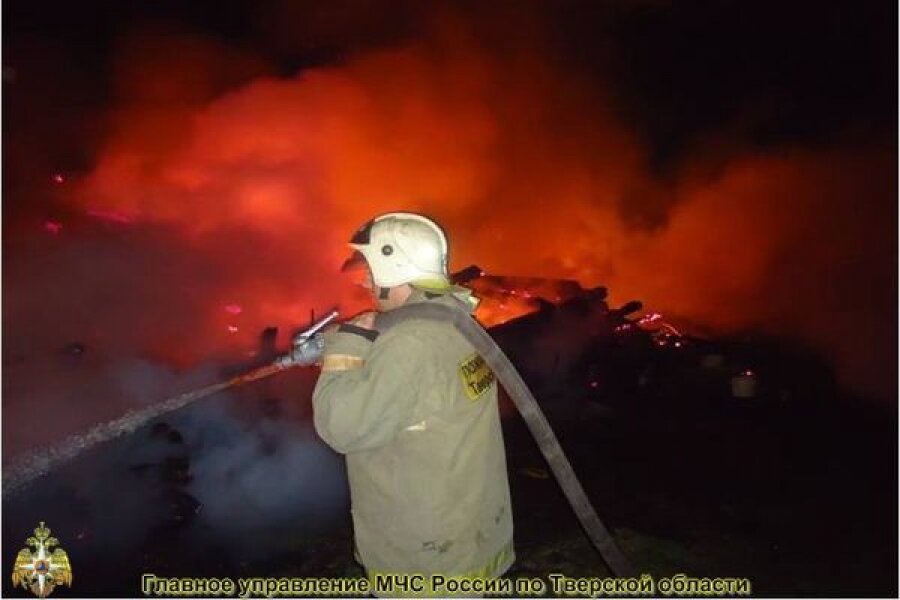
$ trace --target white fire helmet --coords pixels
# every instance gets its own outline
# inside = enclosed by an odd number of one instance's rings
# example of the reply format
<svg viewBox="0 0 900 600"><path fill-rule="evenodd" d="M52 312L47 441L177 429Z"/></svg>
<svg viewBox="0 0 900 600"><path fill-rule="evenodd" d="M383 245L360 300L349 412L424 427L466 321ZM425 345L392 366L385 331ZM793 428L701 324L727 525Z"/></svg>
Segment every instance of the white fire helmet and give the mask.
<svg viewBox="0 0 900 600"><path fill-rule="evenodd" d="M393 212L376 217L362 226L351 239L350 245L360 253L368 265L375 285L382 288L388 288L404 284L411 284L421 288L442 291L452 288L448 273L448 245L444 232L434 221L418 214L403 212Z"/></svg>

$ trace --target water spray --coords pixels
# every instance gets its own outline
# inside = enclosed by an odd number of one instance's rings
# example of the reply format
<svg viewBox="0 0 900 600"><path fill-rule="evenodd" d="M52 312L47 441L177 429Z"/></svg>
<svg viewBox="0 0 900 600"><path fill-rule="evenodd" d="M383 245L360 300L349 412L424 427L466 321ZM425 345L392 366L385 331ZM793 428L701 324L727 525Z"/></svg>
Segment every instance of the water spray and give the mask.
<svg viewBox="0 0 900 600"><path fill-rule="evenodd" d="M291 352L270 363L239 376L179 395L139 410L131 411L118 418L95 426L86 432L75 434L56 444L29 451L16 458L9 467L3 467L2 493L4 497L21 490L38 478L48 474L95 446L132 432L154 419L192 403L230 388L239 386L268 377L294 367L311 365L319 361L323 348L321 330L338 317L338 311L334 310L294 337Z"/></svg>

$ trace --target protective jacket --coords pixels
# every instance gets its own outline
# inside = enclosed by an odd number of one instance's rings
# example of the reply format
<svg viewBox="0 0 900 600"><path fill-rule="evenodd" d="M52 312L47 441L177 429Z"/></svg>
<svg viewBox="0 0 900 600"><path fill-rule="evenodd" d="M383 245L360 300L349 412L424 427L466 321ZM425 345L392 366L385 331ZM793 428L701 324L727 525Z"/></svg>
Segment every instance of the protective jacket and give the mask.
<svg viewBox="0 0 900 600"><path fill-rule="evenodd" d="M497 384L491 370L451 323L410 319L379 333L344 324L335 332L326 334L322 372L313 394L314 422L319 436L336 451L346 455L356 547L360 560L373 582L378 575L441 575L457 577L486 578L501 576L514 561L512 516L504 447L497 403ZM415 290L407 302L459 303L452 295L435 296Z"/></svg>

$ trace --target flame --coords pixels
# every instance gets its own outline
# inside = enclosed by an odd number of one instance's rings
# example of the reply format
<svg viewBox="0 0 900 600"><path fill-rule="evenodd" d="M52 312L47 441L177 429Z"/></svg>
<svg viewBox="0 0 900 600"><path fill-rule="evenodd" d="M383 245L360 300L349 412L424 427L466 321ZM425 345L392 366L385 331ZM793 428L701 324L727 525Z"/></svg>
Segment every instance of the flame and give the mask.
<svg viewBox="0 0 900 600"><path fill-rule="evenodd" d="M541 300L557 304L581 294L583 290L577 282L561 280L515 277L482 276L466 284L480 300L475 316L485 327L495 326L539 310Z"/></svg>
<svg viewBox="0 0 900 600"><path fill-rule="evenodd" d="M860 274L847 266L890 248L891 231L880 235L889 219L867 205L849 210L848 197L875 197L870 206L891 205L891 191L877 183L893 172L892 154L877 147L786 149L775 155L748 148L713 157L696 148L677 172L663 181L652 173L644 141L621 119L608 89L587 82L538 46L518 52L490 52L463 23L443 21L415 42L349 56L340 65L305 69L289 77L275 77L257 61L199 40L131 44L120 62L119 102L110 113L111 135L103 143L91 172L59 189L71 205L97 219L129 225L127 243L165 248L146 253L154 260L152 294L128 296L135 320L178 323L178 327L143 326L132 332L137 344L158 354L195 361L221 348L248 347L264 326L296 327L307 322L310 309L325 310L337 303L347 315L366 304L336 276L352 231L375 214L392 210L422 211L443 223L451 239L451 268L478 263L488 272L573 280L585 287L608 286L613 305L636 297L680 320L722 331L758 326L802 336L858 370L856 377L865 381L880 329L873 327L860 334L852 316L865 315L878 283L894 274ZM566 290L517 287L481 306L478 317L491 325L536 309L536 298L565 302ZM849 273L861 295L830 288L823 301L820 284ZM230 332L234 315L221 310L221 298L242 298L240 331ZM822 316L845 315L829 328L821 328ZM173 297L167 312L157 307L159 297ZM182 61L172 63L170 48L177 48ZM84 293L88 305L103 294Z"/></svg>

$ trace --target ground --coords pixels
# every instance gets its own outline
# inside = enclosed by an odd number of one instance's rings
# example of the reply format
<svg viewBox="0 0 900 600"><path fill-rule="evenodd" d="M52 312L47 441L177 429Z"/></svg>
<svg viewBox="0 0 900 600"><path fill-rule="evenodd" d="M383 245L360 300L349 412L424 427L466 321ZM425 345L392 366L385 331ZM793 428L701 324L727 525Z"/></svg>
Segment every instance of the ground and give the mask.
<svg viewBox="0 0 900 600"><path fill-rule="evenodd" d="M613 530L621 548L641 571L658 577L675 574L750 578L754 596L895 596L897 592L897 512L896 415L836 393L822 400L739 400L720 393L690 400L678 394L686 387L660 385L654 394L629 403L602 403L584 394L555 393L544 406L561 442L605 524ZM11 590L9 572L14 555L39 519L47 520L72 558L75 587L54 590L54 596L138 596L141 572L199 577L290 576L361 576L351 556L351 530L346 511L313 524L296 521L279 528L276 540L268 530L242 540L264 550L237 556L198 516L177 517L155 509L145 532L113 552L101 542L104 521L67 476L44 477L25 494L4 500L4 595L25 596L24 590ZM516 528L516 563L508 576L604 576L609 573L583 533L523 423L514 413L503 420ZM176 511L194 513L192 502L177 491L167 497ZM81 460L83 464L116 452L118 442ZM139 470L132 465L119 484L126 487ZM160 435L160 426L133 435ZM137 504L135 515L148 507ZM169 491L181 484L165 483ZM176 460L174 470L185 466Z"/></svg>

